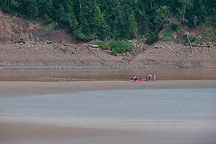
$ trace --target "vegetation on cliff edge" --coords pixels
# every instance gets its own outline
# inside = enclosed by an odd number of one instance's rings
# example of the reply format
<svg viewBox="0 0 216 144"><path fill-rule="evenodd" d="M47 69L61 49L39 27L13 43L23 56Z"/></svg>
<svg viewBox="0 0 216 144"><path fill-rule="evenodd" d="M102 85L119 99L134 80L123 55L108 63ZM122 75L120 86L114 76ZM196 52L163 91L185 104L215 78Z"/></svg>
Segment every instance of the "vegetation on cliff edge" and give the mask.
<svg viewBox="0 0 216 144"><path fill-rule="evenodd" d="M87 41L95 39L99 39L103 40L112 39L120 40L131 39L143 36L147 38L147 43L151 44L158 40L158 33L163 29L167 29L167 34L163 36L166 39L174 34L173 25L183 24L193 28L209 19L211 22L216 23L216 4L215 0L5 0L0 2L0 8L5 11L15 14L19 14L33 20L43 20L46 25L49 25L55 27L63 27L76 36L79 40ZM209 38L207 30L203 35L204 40Z"/></svg>

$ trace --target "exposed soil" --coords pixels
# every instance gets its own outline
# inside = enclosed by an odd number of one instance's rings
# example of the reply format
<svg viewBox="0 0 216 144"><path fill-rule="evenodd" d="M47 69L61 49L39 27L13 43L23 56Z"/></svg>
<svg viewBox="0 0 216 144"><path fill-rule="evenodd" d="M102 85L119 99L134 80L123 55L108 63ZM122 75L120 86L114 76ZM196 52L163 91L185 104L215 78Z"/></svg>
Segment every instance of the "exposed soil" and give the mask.
<svg viewBox="0 0 216 144"><path fill-rule="evenodd" d="M153 45L147 45L141 40L131 41L134 43L135 47L133 51L115 56L111 55L109 50L103 50L99 47L96 47L89 43L82 43L76 40L74 36L62 30L54 30L42 27L38 24L34 24L23 18L14 16L0 12L0 66L1 76L0 80L6 80L3 70L26 69L51 69L55 68L72 69L76 68L94 69L144 69L152 73L151 69L160 69L157 73L160 75L161 69L177 71L183 69L189 69L193 70L196 69L197 73L201 73L209 71L215 75L216 65L216 46L206 47L196 47L184 46L183 44L171 41L160 41ZM200 27L194 30L188 29L188 32L198 34L203 31ZM208 79L216 79L215 76L204 78Z"/></svg>

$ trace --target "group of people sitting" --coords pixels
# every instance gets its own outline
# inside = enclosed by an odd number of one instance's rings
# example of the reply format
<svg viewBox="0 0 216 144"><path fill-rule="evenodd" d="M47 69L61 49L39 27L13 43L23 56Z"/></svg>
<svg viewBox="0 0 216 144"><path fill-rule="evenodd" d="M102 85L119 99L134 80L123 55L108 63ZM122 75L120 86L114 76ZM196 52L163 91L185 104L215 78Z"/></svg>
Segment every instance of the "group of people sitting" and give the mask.
<svg viewBox="0 0 216 144"><path fill-rule="evenodd" d="M153 78L151 74L148 75L146 75L145 78L140 78L135 75L132 75L131 77L131 81L144 81L153 80L151 79L156 80L156 78L155 74Z"/></svg>

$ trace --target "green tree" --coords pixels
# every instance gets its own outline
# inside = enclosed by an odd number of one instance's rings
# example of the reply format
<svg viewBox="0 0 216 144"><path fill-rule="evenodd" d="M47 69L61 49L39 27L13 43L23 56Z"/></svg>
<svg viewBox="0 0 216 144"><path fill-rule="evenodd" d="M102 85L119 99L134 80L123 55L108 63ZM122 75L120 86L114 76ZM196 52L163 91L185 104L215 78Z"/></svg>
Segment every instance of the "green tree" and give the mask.
<svg viewBox="0 0 216 144"><path fill-rule="evenodd" d="M205 1L204 5L205 3L207 10L207 15L206 18L207 16L213 19L216 19L216 4L215 0L207 0L209 1Z"/></svg>
<svg viewBox="0 0 216 144"><path fill-rule="evenodd" d="M155 24L155 28L156 26L155 32L159 32L159 30L165 26L166 28L168 24L169 14L169 8L166 6L161 6L160 8L156 9L155 14L155 16L153 22Z"/></svg>
<svg viewBox="0 0 216 144"><path fill-rule="evenodd" d="M199 22L204 21L204 20L207 15L207 10L205 5L203 1L204 0L191 0L193 1L188 1L187 4L187 8L185 14L184 21L187 22L188 26L192 27L197 25Z"/></svg>
<svg viewBox="0 0 216 144"><path fill-rule="evenodd" d="M34 18L32 17L37 16L35 13L35 8L36 10L35 5L35 0L19 0L17 1L18 3L18 11L25 16L29 18Z"/></svg>
<svg viewBox="0 0 216 144"><path fill-rule="evenodd" d="M181 14L181 18L182 22L186 22L189 20L185 19L185 16L188 8L189 9L190 9L192 5L191 0L179 0L179 1L181 5L180 9L179 9Z"/></svg>
<svg viewBox="0 0 216 144"><path fill-rule="evenodd" d="M92 25L93 33L95 33L96 37L99 38L104 39L106 37L106 33L108 30L108 25L107 25L103 15L101 12L101 11L98 5L95 8L93 17L92 18Z"/></svg>
<svg viewBox="0 0 216 144"><path fill-rule="evenodd" d="M146 37L148 43L155 42L158 38L158 34L160 30L171 25L172 23L181 21L186 25L193 27L206 20L216 21L216 4L215 0L0 0L0 9L15 14L20 14L30 19L40 18L45 20L47 24L51 23L57 26L64 28L75 35L79 40L90 40L95 38L102 39L127 39L136 38L137 35L142 35Z"/></svg>
<svg viewBox="0 0 216 144"><path fill-rule="evenodd" d="M138 30L136 20L134 14L133 13L131 14L130 15L128 20L129 24L129 32L130 38L135 38L137 36L138 32Z"/></svg>
<svg viewBox="0 0 216 144"><path fill-rule="evenodd" d="M38 6L37 4L38 10L38 16L42 18L46 15L47 16L51 16L51 11L52 1L50 0L38 0Z"/></svg>

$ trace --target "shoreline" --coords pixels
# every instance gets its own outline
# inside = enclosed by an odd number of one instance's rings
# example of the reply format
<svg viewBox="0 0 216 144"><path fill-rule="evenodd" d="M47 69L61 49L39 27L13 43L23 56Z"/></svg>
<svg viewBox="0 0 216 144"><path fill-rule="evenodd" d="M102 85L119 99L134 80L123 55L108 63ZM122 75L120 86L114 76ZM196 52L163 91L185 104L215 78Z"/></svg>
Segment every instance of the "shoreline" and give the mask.
<svg viewBox="0 0 216 144"><path fill-rule="evenodd" d="M131 75L136 75L139 77L143 78L148 74L156 75L158 80L216 80L216 69L204 68L189 69L173 68L172 69L166 68L168 69L162 68L147 68L145 69L24 69L4 70L0 70L0 81L42 81L46 82L61 81L113 81L127 81L130 79Z"/></svg>
<svg viewBox="0 0 216 144"><path fill-rule="evenodd" d="M140 82L120 81L84 81L62 82L37 82L15 81L9 81L11 82L0 81L0 98L3 97L28 96L35 95L58 94L65 94L77 92L96 91L100 91L121 90L130 90L151 89L169 89L190 88L216 88L216 80L170 80L168 81L164 80L162 81L144 81Z"/></svg>

